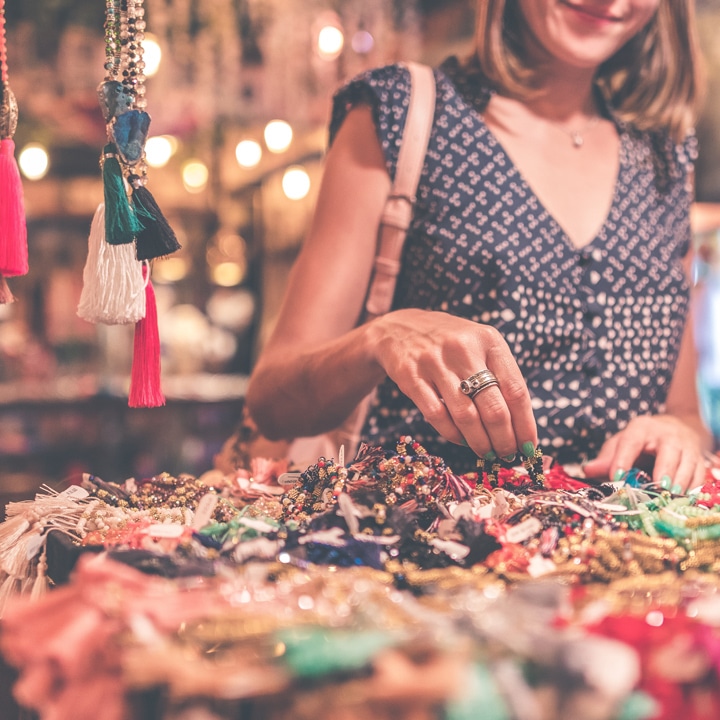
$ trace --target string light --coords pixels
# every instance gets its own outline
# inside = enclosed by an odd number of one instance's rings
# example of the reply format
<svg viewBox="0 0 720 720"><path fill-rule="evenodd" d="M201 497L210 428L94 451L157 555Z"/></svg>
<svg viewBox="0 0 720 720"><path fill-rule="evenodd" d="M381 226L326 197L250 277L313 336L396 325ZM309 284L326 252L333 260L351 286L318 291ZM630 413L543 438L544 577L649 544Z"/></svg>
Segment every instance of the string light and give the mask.
<svg viewBox="0 0 720 720"><path fill-rule="evenodd" d="M171 136L164 135L151 137L146 141L145 150L145 158L148 165L152 167L164 167L175 152L177 148L177 140Z"/></svg>
<svg viewBox="0 0 720 720"><path fill-rule="evenodd" d="M206 187L209 176L209 172L207 166L200 160L194 159L186 162L183 167L182 172L183 183L185 188L188 192L195 193L201 192Z"/></svg>
<svg viewBox="0 0 720 720"><path fill-rule="evenodd" d="M145 64L144 73L146 77L152 77L157 73L162 59L162 51L158 40L154 34L150 33L146 33L142 42L143 50L143 60Z"/></svg>
<svg viewBox="0 0 720 720"><path fill-rule="evenodd" d="M291 166L285 172L282 179L282 185L283 191L287 198L293 200L299 200L307 196L310 189L310 179L308 174L304 168L300 166Z"/></svg>
<svg viewBox="0 0 720 720"><path fill-rule="evenodd" d="M292 127L286 122L282 120L272 120L265 125L264 134L265 143L269 151L276 153L281 153L288 149L292 141L293 137Z"/></svg>
<svg viewBox="0 0 720 720"><path fill-rule="evenodd" d="M46 175L49 168L49 158L48 153L45 147L38 143L30 143L23 148L20 153L18 159L18 164L23 175L30 180L38 180L42 178Z"/></svg>
<svg viewBox="0 0 720 720"><path fill-rule="evenodd" d="M240 166L246 168L251 168L257 166L262 158L262 149L259 143L253 140L246 139L238 143L235 150L236 159Z"/></svg>
<svg viewBox="0 0 720 720"><path fill-rule="evenodd" d="M344 44L344 36L342 30L338 27L334 25L326 25L320 29L318 35L317 46L320 57L326 60L334 60L341 54Z"/></svg>

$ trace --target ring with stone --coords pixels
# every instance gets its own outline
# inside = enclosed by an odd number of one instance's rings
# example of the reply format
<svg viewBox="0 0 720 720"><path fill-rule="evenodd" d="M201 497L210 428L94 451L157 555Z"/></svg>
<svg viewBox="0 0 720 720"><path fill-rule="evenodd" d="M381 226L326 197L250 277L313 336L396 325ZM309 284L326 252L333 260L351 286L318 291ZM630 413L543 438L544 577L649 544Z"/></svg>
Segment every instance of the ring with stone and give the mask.
<svg viewBox="0 0 720 720"><path fill-rule="evenodd" d="M484 369L472 375L460 383L460 390L472 399L480 392L485 389L494 385L498 387L499 383L495 375L490 370Z"/></svg>

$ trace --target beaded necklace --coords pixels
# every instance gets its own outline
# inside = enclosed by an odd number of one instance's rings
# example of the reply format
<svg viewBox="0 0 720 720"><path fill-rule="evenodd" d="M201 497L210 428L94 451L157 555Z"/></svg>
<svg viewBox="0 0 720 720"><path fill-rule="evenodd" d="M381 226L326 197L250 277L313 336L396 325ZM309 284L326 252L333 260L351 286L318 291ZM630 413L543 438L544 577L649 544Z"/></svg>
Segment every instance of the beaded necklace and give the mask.
<svg viewBox="0 0 720 720"><path fill-rule="evenodd" d="M128 403L130 407L156 407L166 404L160 385L160 347L154 289L150 280L149 261L180 249L176 236L147 187L147 167L144 151L151 121L147 108L143 46L146 26L143 0L106 0L104 29L105 43L104 78L97 89L98 100L106 125L107 141L101 155L104 202L97 209L88 241L88 257L83 274L83 288L77 314L88 322L110 324L135 324L132 370Z"/></svg>

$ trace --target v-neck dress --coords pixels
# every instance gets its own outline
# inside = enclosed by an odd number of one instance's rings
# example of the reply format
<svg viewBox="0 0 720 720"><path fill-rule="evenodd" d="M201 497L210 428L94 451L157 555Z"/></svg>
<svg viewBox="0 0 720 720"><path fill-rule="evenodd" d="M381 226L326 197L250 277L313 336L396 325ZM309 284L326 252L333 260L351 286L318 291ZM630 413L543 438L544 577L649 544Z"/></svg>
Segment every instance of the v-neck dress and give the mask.
<svg viewBox="0 0 720 720"><path fill-rule="evenodd" d="M575 463L595 456L604 442L636 416L661 412L679 352L689 304L689 289L682 263L690 244L689 210L692 197L689 178L696 151L693 137L681 146L617 122L620 138L619 170L612 203L602 228L586 247L576 248L521 175L481 117L491 93L452 57L435 70L437 93L434 125L417 195L412 224L407 237L392 309L412 307L451 313L495 328L504 336L527 383L543 451L561 463ZM409 99L409 72L400 64L364 72L336 92L330 128L330 142L352 106L370 104L391 179L394 175ZM441 456L456 473L475 469L476 457L467 448L444 441L389 378L380 385L362 435L367 442L392 449L400 436L410 434L432 454Z"/></svg>

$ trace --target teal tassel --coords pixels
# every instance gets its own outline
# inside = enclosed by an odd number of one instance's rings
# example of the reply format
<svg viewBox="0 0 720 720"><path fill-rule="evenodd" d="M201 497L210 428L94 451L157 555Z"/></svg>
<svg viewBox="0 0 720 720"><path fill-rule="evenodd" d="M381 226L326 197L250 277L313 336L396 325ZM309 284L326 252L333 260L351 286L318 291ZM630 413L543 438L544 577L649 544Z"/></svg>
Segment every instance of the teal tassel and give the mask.
<svg viewBox="0 0 720 720"><path fill-rule="evenodd" d="M131 243L143 227L129 202L118 158L118 151L113 143L109 143L104 147L102 160L105 213L105 240L112 245L119 245Z"/></svg>

